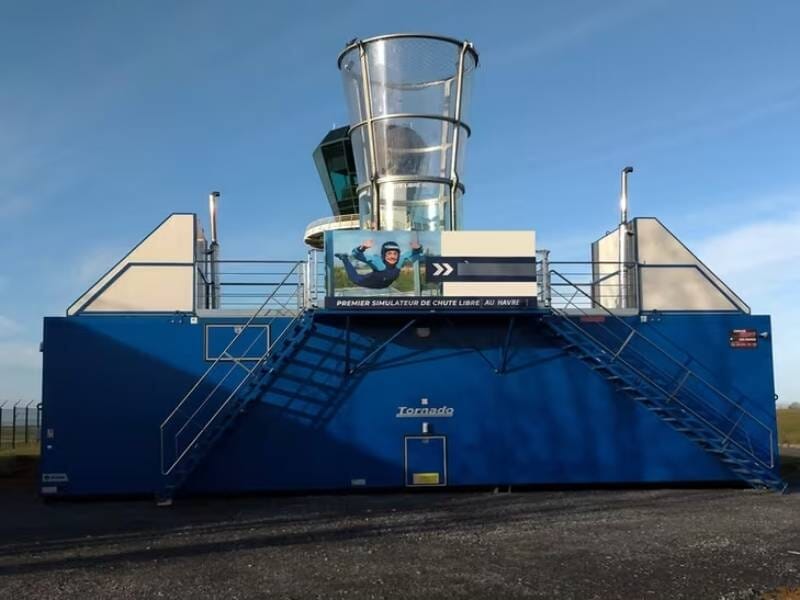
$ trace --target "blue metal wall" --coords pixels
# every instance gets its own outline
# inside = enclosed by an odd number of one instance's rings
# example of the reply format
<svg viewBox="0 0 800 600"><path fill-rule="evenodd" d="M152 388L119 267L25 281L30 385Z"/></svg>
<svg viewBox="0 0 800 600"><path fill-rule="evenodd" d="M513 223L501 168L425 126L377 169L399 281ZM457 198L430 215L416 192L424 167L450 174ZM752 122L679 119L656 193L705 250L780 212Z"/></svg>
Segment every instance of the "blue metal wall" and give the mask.
<svg viewBox="0 0 800 600"><path fill-rule="evenodd" d="M499 373L510 316L459 315L427 317L423 323L430 335L411 327L353 375L345 375L347 354L345 315L318 314L315 330L266 394L245 414L186 483L186 492L347 489L353 487L402 487L406 481L404 436L419 436L423 421L430 423L432 434L446 437L447 485L577 484L718 481L735 479L721 463L613 387L581 362L563 352L537 315L516 315L505 371ZM44 346L42 473L52 476L59 495L154 493L160 482L159 424L207 367L204 326L234 321L150 315L146 316L83 316L45 319ZM769 317L727 314L664 314L635 325L682 356L726 392L737 389L752 400L747 407L774 428L772 361L769 341L747 350L729 348L729 330L744 327L770 332ZM351 341L349 363L352 368L411 317L353 315L350 319ZM398 418L398 407L422 407L421 398L428 399L428 408L452 408L451 417ZM273 323L274 337L288 320Z"/></svg>

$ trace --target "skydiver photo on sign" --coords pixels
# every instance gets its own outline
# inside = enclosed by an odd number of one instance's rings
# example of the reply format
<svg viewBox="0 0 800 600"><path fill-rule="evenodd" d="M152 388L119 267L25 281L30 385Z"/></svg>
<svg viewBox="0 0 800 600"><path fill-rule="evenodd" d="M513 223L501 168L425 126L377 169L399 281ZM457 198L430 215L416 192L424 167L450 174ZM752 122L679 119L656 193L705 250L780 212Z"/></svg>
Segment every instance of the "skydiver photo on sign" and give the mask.
<svg viewBox="0 0 800 600"><path fill-rule="evenodd" d="M424 257L439 254L440 244L438 232L392 231L377 231L369 233L369 237L365 239L363 231L331 231L332 252L327 256L334 294L338 296L352 296L399 295L403 296L440 295L439 284L426 281Z"/></svg>
<svg viewBox="0 0 800 600"><path fill-rule="evenodd" d="M364 241L349 254L336 254L337 259L341 260L350 281L359 286L372 289L382 289L388 287L397 280L401 273L401 269L407 261L417 261L422 253L422 245L417 241L411 241L410 250L402 253L399 245L394 241L388 241L383 243L380 248L380 254L366 254L375 245L372 239ZM357 261L370 267L371 271L363 274L357 271L352 261Z"/></svg>

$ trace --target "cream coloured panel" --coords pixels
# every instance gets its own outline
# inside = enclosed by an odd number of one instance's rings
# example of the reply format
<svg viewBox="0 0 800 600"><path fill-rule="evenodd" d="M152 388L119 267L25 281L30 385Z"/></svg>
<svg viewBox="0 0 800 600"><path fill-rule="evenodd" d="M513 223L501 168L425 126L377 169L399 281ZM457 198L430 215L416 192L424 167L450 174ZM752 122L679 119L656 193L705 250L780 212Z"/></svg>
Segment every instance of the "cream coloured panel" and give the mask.
<svg viewBox="0 0 800 600"><path fill-rule="evenodd" d="M619 263L619 229L615 229L598 240L595 244L597 254L595 258L597 262ZM606 272L612 272L617 270L619 264L602 265L609 270Z"/></svg>
<svg viewBox="0 0 800 600"><path fill-rule="evenodd" d="M482 257L535 257L535 231L444 231L441 235L441 256ZM538 292L537 282L443 282L443 296L455 296L520 297L535 297Z"/></svg>
<svg viewBox="0 0 800 600"><path fill-rule="evenodd" d="M593 244L593 279L601 282L592 286L593 297L596 302L607 308L619 308L621 304L620 300L620 280L619 275L603 278L608 275L619 272L619 228L608 233Z"/></svg>
<svg viewBox="0 0 800 600"><path fill-rule="evenodd" d="M535 231L442 231L441 236L441 256L503 257L514 257L535 256Z"/></svg>
<svg viewBox="0 0 800 600"><path fill-rule="evenodd" d="M640 273L642 296L642 310L734 310L738 308L728 300L718 289L711 285L701 272L690 266L677 268L642 268Z"/></svg>
<svg viewBox="0 0 800 600"><path fill-rule="evenodd" d="M732 306L727 300L724 308L728 310L737 308L749 312L749 308L729 287L701 262L670 232L655 218L636 218L636 232L638 260L641 265L696 265L697 269L643 269L642 278L647 271L651 283L649 288L642 287L642 298L643 308L655 304L663 305L666 298L675 298L675 304L671 306L664 305L663 309L682 310L691 310L682 305L690 304L699 310L719 310L718 299L707 306L697 304L700 298L708 298L725 297L715 288L720 287L736 304ZM690 290L694 290L695 294L684 302L680 298L675 296L673 290L657 289L657 282L663 282L663 285L673 285ZM702 285L709 288L706 293L698 294L696 288ZM671 271L670 275L654 275L653 271ZM655 294L655 298L651 300L646 294ZM681 283L680 279L686 277L686 283Z"/></svg>
<svg viewBox="0 0 800 600"><path fill-rule="evenodd" d="M522 297L535 297L538 293L538 287L536 282L445 282L443 285L443 296L450 296Z"/></svg>
<svg viewBox="0 0 800 600"><path fill-rule="evenodd" d="M116 277L129 263L144 262L169 263L193 263L195 246L195 216L190 214L176 214L170 216L154 231L134 248L116 265L69 307L67 314L72 315L79 311L89 299ZM109 291L105 289L103 296ZM180 310L176 308L168 310Z"/></svg>
<svg viewBox="0 0 800 600"><path fill-rule="evenodd" d="M194 246L195 224L193 215L183 214L171 216L141 244L132 250L127 257L128 262L194 262Z"/></svg>
<svg viewBox="0 0 800 600"><path fill-rule="evenodd" d="M85 312L167 312L178 311L189 312L193 310L193 265L181 266L164 265L162 266L131 266L98 297L87 306Z"/></svg>

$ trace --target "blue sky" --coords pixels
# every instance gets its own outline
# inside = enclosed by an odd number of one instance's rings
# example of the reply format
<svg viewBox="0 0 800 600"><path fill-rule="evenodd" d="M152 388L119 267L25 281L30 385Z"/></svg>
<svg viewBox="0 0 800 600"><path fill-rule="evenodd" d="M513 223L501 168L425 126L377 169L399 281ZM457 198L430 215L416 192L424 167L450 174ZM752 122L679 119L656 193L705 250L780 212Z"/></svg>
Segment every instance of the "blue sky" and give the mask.
<svg viewBox="0 0 800 600"><path fill-rule="evenodd" d="M777 385L782 401L800 401L800 385L792 370L799 364L800 315L795 308L800 292L800 2L725 1L398 2L10 2L0 3L0 398L39 398L41 316L58 314L135 242L172 211L205 212L207 191L222 190L220 234L228 258L295 258L301 256L304 224L327 213L327 206L309 154L331 126L346 124L346 113L335 58L347 39L397 31L427 31L472 39L481 55L469 118L474 133L467 147L465 217L466 228L537 230L540 247L550 247L556 260L589 259L589 243L615 224L619 169L629 163L636 167L630 186L633 216L658 216L760 313L773 314Z"/></svg>

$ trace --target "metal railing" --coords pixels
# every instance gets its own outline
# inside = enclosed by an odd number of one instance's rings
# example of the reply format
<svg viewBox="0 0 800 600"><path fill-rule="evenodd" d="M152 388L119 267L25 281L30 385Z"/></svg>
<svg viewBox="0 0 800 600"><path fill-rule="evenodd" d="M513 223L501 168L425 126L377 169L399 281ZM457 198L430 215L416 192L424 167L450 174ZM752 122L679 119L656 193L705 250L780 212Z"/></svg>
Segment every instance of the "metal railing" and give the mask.
<svg viewBox="0 0 800 600"><path fill-rule="evenodd" d="M606 307L591 301L591 307L602 309L604 320L597 320L597 311L586 311L585 304L591 297L580 283L576 283L558 271L551 269L548 276L562 285L552 285L551 290L560 298L556 306L551 306L554 314L565 319L572 327L610 357L609 362L615 362L623 365L649 386L659 391L668 401L680 407L720 436L724 445L733 444L763 467L774 468L774 430L742 405L687 365L693 357L683 362ZM574 297L584 297L583 303L575 302ZM581 316L586 317L588 324L581 325ZM710 403L708 397L714 398Z"/></svg>
<svg viewBox="0 0 800 600"><path fill-rule="evenodd" d="M15 449L40 442L41 420L41 403L34 400L27 401L21 400L6 400L0 402L0 449Z"/></svg>
<svg viewBox="0 0 800 600"><path fill-rule="evenodd" d="M307 240L326 231L341 229L357 229L360 225L360 218L358 214L350 214L348 215L336 215L317 219L308 224L305 231L305 239Z"/></svg>
<svg viewBox="0 0 800 600"><path fill-rule="evenodd" d="M264 316L280 314L290 316L309 306L316 306L321 298L319 289L324 289L324 266L320 251L311 250L305 261L253 260L218 260L218 307L214 310L238 311L247 312L257 310ZM199 265L197 269L198 283L198 309L212 310L212 299L214 284L207 277ZM267 304L263 304L264 297L268 298Z"/></svg>
<svg viewBox="0 0 800 600"><path fill-rule="evenodd" d="M539 259L537 278L541 283L539 291L539 303L544 307L565 308L569 305L575 305L582 309L590 309L601 308L616 309L620 307L621 289L626 288L629 298L633 301L630 305L636 306L636 294L631 293L629 284L619 284L619 262L558 261L554 262ZM565 274L572 278L573 283L568 285L562 281L553 281L550 272L555 265ZM631 264L625 268L628 281L637 281L635 264ZM580 289L583 293L578 293L577 289L572 289L566 298L559 292L561 288L574 288Z"/></svg>
<svg viewBox="0 0 800 600"><path fill-rule="evenodd" d="M287 310L287 303L275 298L283 298L283 285L292 290L290 297L295 297L298 278L301 283L305 282L304 262L295 262L290 270L272 287L270 292L210 366L205 371L160 425L161 461L162 475L169 475L219 415L229 404L252 374L261 367L275 346L303 315L303 310L295 311L294 317L282 332L268 344L265 353L254 359L248 359L249 353L255 345L266 334L272 323L283 313L275 311L275 303ZM257 326L258 332L238 357L231 354L232 349L253 326ZM221 389L225 394L228 389L225 385L235 372L241 376L238 380L234 379L233 387L218 405L212 403L212 399ZM204 392L207 387L211 387L210 391L198 399L196 392ZM168 458L167 448L175 450L172 458ZM307 306L301 302L300 307Z"/></svg>
<svg viewBox="0 0 800 600"><path fill-rule="evenodd" d="M589 261L549 261L549 251L543 250L537 253L537 276L539 283L539 305L548 308L571 308L611 310L647 308L641 306L641 284L643 273L653 269L690 271L705 280L730 306L725 310L749 313L751 308L739 298L728 291L696 264L663 264L653 265L629 263L622 270L624 277L620 278L619 262ZM551 268L555 268L562 274L570 278L571 284L552 280L549 274ZM565 297L557 292L561 289L566 289L569 293Z"/></svg>
<svg viewBox="0 0 800 600"><path fill-rule="evenodd" d="M219 260L218 275L220 279L216 284L218 291L218 310L259 310L265 314L277 312L295 312L304 306L305 265L301 261L247 260ZM198 298L203 304L198 309L211 309L214 284L198 269L198 275L206 291ZM268 304L263 304L264 298L269 298Z"/></svg>

